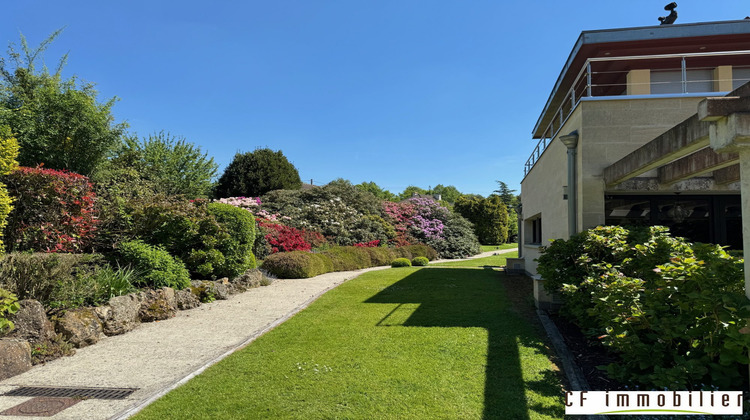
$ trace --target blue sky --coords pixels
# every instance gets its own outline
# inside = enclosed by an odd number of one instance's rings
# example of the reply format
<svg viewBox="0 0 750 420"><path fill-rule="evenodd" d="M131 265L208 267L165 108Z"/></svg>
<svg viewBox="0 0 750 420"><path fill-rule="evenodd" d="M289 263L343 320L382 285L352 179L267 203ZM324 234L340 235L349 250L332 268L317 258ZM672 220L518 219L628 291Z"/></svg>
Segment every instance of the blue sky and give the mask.
<svg viewBox="0 0 750 420"><path fill-rule="evenodd" d="M397 194L410 184L425 188L439 184L454 185L462 192L489 195L496 187L495 180L502 180L519 191L525 162L536 143L529 134L575 41L582 30L657 25L667 0L509 2L494 0L452 1L388 0L162 1L54 1L26 0L4 3L0 39L2 47L19 40L19 31L35 46L59 27L67 27L44 56L51 68L64 53L70 53L65 73L96 83L101 99L120 98L113 112L118 121L128 121L131 132L142 136L162 130L184 137L212 156L223 170L236 153L267 147L282 151L298 169L303 180L323 184L340 177L356 182L373 181ZM746 0L678 1L678 23L740 19L750 14Z"/></svg>

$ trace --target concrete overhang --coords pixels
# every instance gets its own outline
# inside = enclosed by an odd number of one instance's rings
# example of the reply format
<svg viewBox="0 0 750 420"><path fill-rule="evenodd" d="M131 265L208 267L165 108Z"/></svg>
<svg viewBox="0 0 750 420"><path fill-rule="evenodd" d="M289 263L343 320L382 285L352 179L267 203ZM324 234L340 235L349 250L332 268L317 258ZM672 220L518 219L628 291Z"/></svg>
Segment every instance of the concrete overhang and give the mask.
<svg viewBox="0 0 750 420"><path fill-rule="evenodd" d="M689 53L746 50L750 42L750 20L727 21L695 23L584 31L579 36L558 77L532 132L532 138L537 139L541 137L587 60L591 58L641 55Z"/></svg>

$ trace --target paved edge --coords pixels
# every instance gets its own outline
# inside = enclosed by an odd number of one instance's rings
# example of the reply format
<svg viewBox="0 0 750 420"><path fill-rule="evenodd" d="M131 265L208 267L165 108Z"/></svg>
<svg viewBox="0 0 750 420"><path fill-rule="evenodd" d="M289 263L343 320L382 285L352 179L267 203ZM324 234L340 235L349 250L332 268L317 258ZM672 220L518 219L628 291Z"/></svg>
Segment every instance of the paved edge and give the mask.
<svg viewBox="0 0 750 420"><path fill-rule="evenodd" d="M578 391L591 391L590 387L580 368L575 361L573 356L565 343L563 338L555 324L549 317L546 311L536 309L537 314L563 366L563 370L570 383L571 390ZM609 417L600 415L581 416L589 420L605 420Z"/></svg>
<svg viewBox="0 0 750 420"><path fill-rule="evenodd" d="M168 393L186 383L193 378L199 375L212 366L216 364L235 352L247 346L264 334L280 325L310 305L324 294L340 285L361 275L363 272L357 273L360 269L352 272L357 274L353 277L331 286L323 290L289 312L254 333L244 341L208 362L183 378L163 388L152 395L135 406L124 410L109 418L112 420L123 420L129 418L141 411L146 407ZM431 263L469 260L493 255L514 252L518 250L514 248L509 249L490 251L478 254L469 258L461 259L452 259L431 261ZM370 268L368 271L391 268L390 266L384 266Z"/></svg>

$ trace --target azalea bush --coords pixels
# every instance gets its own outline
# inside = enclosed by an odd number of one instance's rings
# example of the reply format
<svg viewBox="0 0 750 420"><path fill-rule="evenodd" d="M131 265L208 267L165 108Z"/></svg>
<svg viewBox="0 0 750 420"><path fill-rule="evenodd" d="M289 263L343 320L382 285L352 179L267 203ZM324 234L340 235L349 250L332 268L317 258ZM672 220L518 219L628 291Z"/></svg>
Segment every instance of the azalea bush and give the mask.
<svg viewBox="0 0 750 420"><path fill-rule="evenodd" d="M263 196L263 209L255 213L258 217L264 217L270 220L277 220L296 229L318 232L330 241L338 245L350 245L378 240L385 243L395 236L393 228L384 218L380 201L368 192L360 190L347 181L337 180L324 186L307 190L287 190L273 191Z"/></svg>
<svg viewBox="0 0 750 420"><path fill-rule="evenodd" d="M750 312L744 292L743 260L730 255L717 245L691 244L683 238L673 238L665 227L629 229L617 226L605 226L585 231L566 240L557 240L545 249L539 259L538 271L546 281L545 288L552 293L560 293L565 301L562 313L580 326L583 330L620 356L619 361L607 367L610 374L619 379L658 388L681 389L699 389L705 384L732 390L745 384L748 361L747 349L750 343L746 322Z"/></svg>
<svg viewBox="0 0 750 420"><path fill-rule="evenodd" d="M281 224L261 221L259 225L265 233L265 238L271 248L271 253L298 251L310 251L312 247L310 243L305 240L303 232L297 229Z"/></svg>
<svg viewBox="0 0 750 420"><path fill-rule="evenodd" d="M472 226L467 220L431 199L425 198L413 198L398 203L384 202L383 208L396 233L394 243L398 245L404 245L412 243L424 243L437 250L442 258L460 258L477 254L479 250L479 243L473 231Z"/></svg>
<svg viewBox="0 0 750 420"><path fill-rule="evenodd" d="M75 173L41 168L20 167L8 174L3 179L14 202L14 209L10 214L5 232L8 249L16 251L72 252L83 252L89 248L97 229L98 218L95 207L96 195L92 186L87 177Z"/></svg>

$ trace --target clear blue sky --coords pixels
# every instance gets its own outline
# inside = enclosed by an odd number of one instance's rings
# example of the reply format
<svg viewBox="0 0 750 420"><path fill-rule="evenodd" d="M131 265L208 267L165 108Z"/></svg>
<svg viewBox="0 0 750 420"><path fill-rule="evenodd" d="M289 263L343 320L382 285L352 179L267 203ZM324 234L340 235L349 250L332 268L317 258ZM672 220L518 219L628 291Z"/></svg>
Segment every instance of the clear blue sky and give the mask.
<svg viewBox="0 0 750 420"><path fill-rule="evenodd" d="M101 99L121 98L113 110L117 120L129 122L131 132L143 135L162 130L184 137L212 156L223 169L237 152L263 147L281 150L299 170L302 179L321 184L340 177L356 182L373 181L397 194L410 184L426 188L437 184L454 185L462 192L489 195L496 187L495 180L502 180L519 191L523 165L535 144L530 133L568 55L581 30L657 25L667 0L510 2L494 0L451 1L387 0L160 1L156 0L96 1L23 0L4 3L0 39L3 48L24 34L34 46L59 27L67 27L44 56L51 68L64 52L70 54L65 76L75 75L97 84ZM750 15L748 0L678 1L678 23L740 19Z"/></svg>

